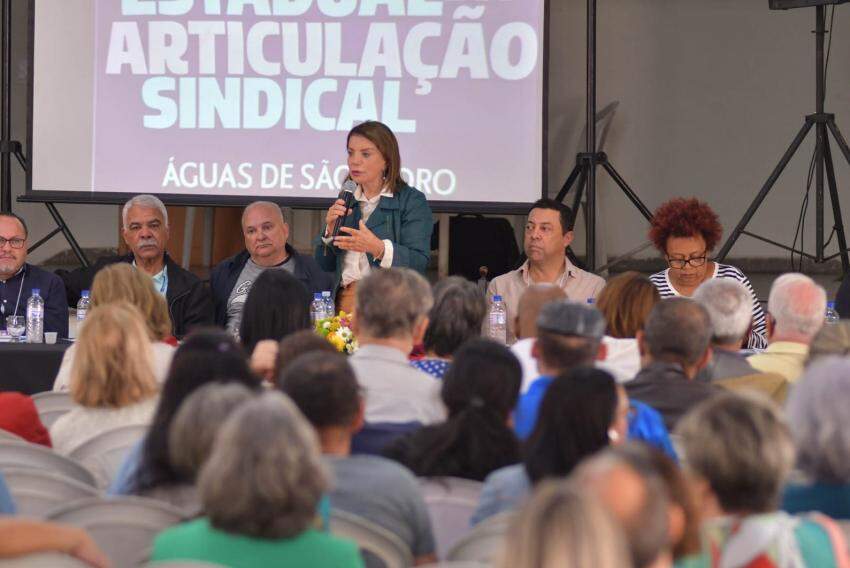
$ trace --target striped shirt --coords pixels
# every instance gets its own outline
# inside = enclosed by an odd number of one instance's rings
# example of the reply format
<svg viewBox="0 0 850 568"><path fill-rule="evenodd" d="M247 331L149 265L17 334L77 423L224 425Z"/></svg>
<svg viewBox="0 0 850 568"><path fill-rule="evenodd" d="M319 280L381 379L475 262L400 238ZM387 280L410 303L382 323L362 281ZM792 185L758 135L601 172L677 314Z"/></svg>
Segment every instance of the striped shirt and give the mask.
<svg viewBox="0 0 850 568"><path fill-rule="evenodd" d="M738 268L728 265L715 263L715 269L712 278L728 278L736 280L745 286L753 298L752 315L752 328L749 336L748 349L765 349L767 344L765 315L749 280ZM668 274L669 268L651 275L649 279L657 288L662 298L677 296L681 295L670 282Z"/></svg>

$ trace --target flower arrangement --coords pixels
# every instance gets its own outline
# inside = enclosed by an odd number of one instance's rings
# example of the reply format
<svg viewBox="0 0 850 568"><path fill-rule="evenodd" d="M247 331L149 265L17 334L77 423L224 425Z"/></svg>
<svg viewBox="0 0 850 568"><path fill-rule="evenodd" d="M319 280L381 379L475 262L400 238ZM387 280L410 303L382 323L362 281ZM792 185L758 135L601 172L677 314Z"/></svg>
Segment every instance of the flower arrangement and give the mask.
<svg viewBox="0 0 850 568"><path fill-rule="evenodd" d="M338 351L348 354L352 354L358 349L358 343L351 329L351 314L347 314L341 310L338 315L331 318L325 318L317 321L315 331L321 336L327 339Z"/></svg>

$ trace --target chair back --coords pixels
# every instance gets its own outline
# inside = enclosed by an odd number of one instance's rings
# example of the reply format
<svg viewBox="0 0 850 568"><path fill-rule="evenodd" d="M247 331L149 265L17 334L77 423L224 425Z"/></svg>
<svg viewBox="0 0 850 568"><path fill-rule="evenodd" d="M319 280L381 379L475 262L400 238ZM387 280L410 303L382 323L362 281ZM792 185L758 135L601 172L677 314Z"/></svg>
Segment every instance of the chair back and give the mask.
<svg viewBox="0 0 850 568"><path fill-rule="evenodd" d="M447 554L446 560L454 562L475 562L490 564L495 560L502 547L506 533L514 517L515 512L506 512L489 518L478 525L457 543Z"/></svg>
<svg viewBox="0 0 850 568"><path fill-rule="evenodd" d="M28 441L21 437L13 433L6 430L0 429L0 441L12 441L17 442L30 443Z"/></svg>
<svg viewBox="0 0 850 568"><path fill-rule="evenodd" d="M412 421L414 422L396 423L376 423L366 424L352 439L351 453L356 454L381 455L383 450L392 442L396 439L404 435L417 430L423 426L420 422Z"/></svg>
<svg viewBox="0 0 850 568"><path fill-rule="evenodd" d="M367 568L406 568L413 565L412 553L406 544L397 536L386 529L356 515L338 510L333 510L330 519L330 530L333 534L353 540L357 543L366 561Z"/></svg>
<svg viewBox="0 0 850 568"><path fill-rule="evenodd" d="M0 568L90 568L89 564L69 555L54 552L48 553L38 553L12 558L0 560Z"/></svg>
<svg viewBox="0 0 850 568"><path fill-rule="evenodd" d="M47 520L59 523L72 525L84 529L111 560L115 568L134 567L147 560L155 536L166 528L182 521L184 517L180 511L166 504L154 500L137 497L103 498L98 497L77 501L55 510L48 515Z"/></svg>
<svg viewBox="0 0 850 568"><path fill-rule="evenodd" d="M95 487L96 483L93 475L88 469L71 459L61 455L46 447L34 444L27 444L11 441L0 441L0 473L10 468L25 468L53 472L73 479L88 485Z"/></svg>
<svg viewBox="0 0 850 568"><path fill-rule="evenodd" d="M470 531L470 519L477 507L482 486L480 482L452 477L420 479L423 497L428 509L436 543L438 558L443 559L451 548L464 536Z"/></svg>
<svg viewBox="0 0 850 568"><path fill-rule="evenodd" d="M93 472L100 487L107 487L115 478L128 453L146 434L149 428L147 425L128 425L112 429L101 433L72 450L69 457L84 465Z"/></svg>
<svg viewBox="0 0 850 568"><path fill-rule="evenodd" d="M45 427L49 429L56 420L74 407L74 403L69 392L65 391L48 391L35 394L31 397L41 420Z"/></svg>
<svg viewBox="0 0 850 568"><path fill-rule="evenodd" d="M98 496L97 490L90 485L60 474L27 468L18 468L10 467L2 472L14 501L18 515L36 518L45 518L49 512L70 502Z"/></svg>

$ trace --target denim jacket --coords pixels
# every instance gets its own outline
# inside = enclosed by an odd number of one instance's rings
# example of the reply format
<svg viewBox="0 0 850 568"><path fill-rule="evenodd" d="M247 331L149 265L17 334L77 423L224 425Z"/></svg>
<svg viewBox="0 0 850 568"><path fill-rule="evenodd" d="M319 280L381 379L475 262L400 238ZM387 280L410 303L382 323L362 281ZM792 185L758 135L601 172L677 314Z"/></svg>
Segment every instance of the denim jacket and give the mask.
<svg viewBox="0 0 850 568"><path fill-rule="evenodd" d="M407 267L424 274L430 258L430 241L433 228L433 219L431 210L423 193L403 183L398 183L392 197L381 197L379 204L366 223L367 227L381 240L389 239L393 244L393 267ZM334 288L338 288L341 278L344 251L331 244L326 245L322 240L322 234L315 239L315 259L323 270L335 273ZM355 203L350 214L342 226L354 228L359 227L361 216L359 204ZM380 266L380 261L368 255L370 265L376 268Z"/></svg>

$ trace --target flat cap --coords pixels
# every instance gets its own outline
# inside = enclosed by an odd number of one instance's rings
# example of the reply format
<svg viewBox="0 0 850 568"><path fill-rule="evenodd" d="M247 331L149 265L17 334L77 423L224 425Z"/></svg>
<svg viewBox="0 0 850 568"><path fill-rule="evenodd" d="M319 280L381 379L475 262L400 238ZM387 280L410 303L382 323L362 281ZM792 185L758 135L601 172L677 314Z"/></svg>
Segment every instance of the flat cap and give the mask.
<svg viewBox="0 0 850 568"><path fill-rule="evenodd" d="M600 339L605 335L606 323L601 313L593 306L565 300L560 300L548 303L543 307L537 320L538 329L555 334Z"/></svg>

